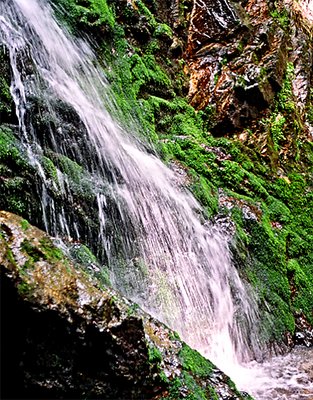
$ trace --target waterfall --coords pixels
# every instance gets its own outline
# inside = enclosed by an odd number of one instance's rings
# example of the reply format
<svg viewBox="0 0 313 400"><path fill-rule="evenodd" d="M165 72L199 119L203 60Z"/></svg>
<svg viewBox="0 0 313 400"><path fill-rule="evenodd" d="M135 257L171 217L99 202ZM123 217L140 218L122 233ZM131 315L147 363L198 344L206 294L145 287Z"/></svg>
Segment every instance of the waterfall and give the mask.
<svg viewBox="0 0 313 400"><path fill-rule="evenodd" d="M2 0L0 4L0 40L9 51L12 74L11 92L16 105L20 137L31 164L37 169L41 184L41 218L43 226L50 234L61 237L70 236L76 239L84 239L83 229L75 220L75 205L68 188L69 182L61 168L57 168L57 180L51 183L42 160L51 153L61 155L84 167L86 184L92 192L93 204L98 216L97 247L102 249L111 272L113 285L125 295L141 305L146 310L180 333L181 337L191 346L198 349L231 376L235 376L239 364L252 358L258 347L256 328L257 310L254 298L242 282L231 260L227 237L219 228L206 221L200 206L190 193L179 185L174 172L163 164L136 136L136 132L126 132L110 116L103 105L111 103L109 86L92 50L84 40L72 37L55 19L50 4L45 0ZM35 98L40 104L40 110L52 120L48 129L43 130L35 123L30 101ZM77 129L69 138L58 116L60 109L72 115L76 122ZM52 195L52 189L73 204L70 215L65 205L57 204Z"/></svg>

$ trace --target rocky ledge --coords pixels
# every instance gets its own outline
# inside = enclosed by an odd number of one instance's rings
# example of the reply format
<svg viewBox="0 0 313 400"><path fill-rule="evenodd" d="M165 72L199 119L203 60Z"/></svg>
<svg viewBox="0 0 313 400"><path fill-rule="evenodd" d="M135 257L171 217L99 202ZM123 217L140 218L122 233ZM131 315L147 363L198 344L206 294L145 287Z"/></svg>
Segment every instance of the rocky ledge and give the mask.
<svg viewBox="0 0 313 400"><path fill-rule="evenodd" d="M7 212L0 211L0 252L2 333L1 338L2 359L1 378L1 398L35 398L152 399L246 399L251 397L237 391L230 379L202 356L178 339L178 335L144 312L135 304L127 300L111 288L104 286L81 267L63 254L50 237L21 218Z"/></svg>

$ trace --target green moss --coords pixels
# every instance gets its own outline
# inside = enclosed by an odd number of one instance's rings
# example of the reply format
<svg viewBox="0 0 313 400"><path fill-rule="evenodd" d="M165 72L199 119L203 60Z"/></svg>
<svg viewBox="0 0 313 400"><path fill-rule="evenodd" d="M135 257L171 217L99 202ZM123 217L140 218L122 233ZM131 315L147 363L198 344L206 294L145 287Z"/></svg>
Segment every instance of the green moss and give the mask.
<svg viewBox="0 0 313 400"><path fill-rule="evenodd" d="M250 236L246 230L244 217L243 216L243 212L241 208L237 206L234 206L231 210L231 217L234 222L235 222L236 230L235 239L237 250L242 252L241 257L241 262L244 262L244 264L247 264L243 261L246 261L247 247L249 245L250 241Z"/></svg>
<svg viewBox="0 0 313 400"><path fill-rule="evenodd" d="M174 331L171 331L169 336L171 340L181 340L181 339L178 333Z"/></svg>
<svg viewBox="0 0 313 400"><path fill-rule="evenodd" d="M289 303L284 302L280 296L274 292L269 296L270 303L274 309L273 314L273 318L275 322L273 326L273 336L277 338L277 339L282 338L282 333L289 332L294 333L295 327L295 321L293 313Z"/></svg>
<svg viewBox="0 0 313 400"><path fill-rule="evenodd" d="M111 285L110 273L107 267L103 266L101 266L99 272L98 271L95 275L101 284L105 285L110 287Z"/></svg>
<svg viewBox="0 0 313 400"><path fill-rule="evenodd" d="M312 294L313 287L311 279L312 267L312 258L309 262L310 267L305 263L303 259L298 260L292 259L288 261L287 267L288 273L292 288L295 292L293 300L293 305L294 309L298 312L302 312L309 316L308 320L313 321L310 317L313 307L313 298Z"/></svg>
<svg viewBox="0 0 313 400"><path fill-rule="evenodd" d="M291 213L288 207L281 201L272 196L268 196L266 200L267 206L267 210L269 217L271 221L277 221L283 223L288 223L292 217Z"/></svg>
<svg viewBox="0 0 313 400"><path fill-rule="evenodd" d="M44 238L40 240L39 245L35 245L25 238L21 244L21 250L27 254L28 258L27 263L24 267L31 266L34 262L43 261L47 261L51 263L60 261L65 257L61 250L57 248L49 238Z"/></svg>
<svg viewBox="0 0 313 400"><path fill-rule="evenodd" d="M10 90L10 85L11 77L9 56L4 46L0 50L0 123L4 122L11 123L14 121L15 109L12 96Z"/></svg>
<svg viewBox="0 0 313 400"><path fill-rule="evenodd" d="M6 180L5 185L6 188L9 192L14 193L18 192L21 188L22 189L24 183L24 179L22 177L16 176L17 177L13 177Z"/></svg>
<svg viewBox="0 0 313 400"><path fill-rule="evenodd" d="M98 263L97 259L88 247L82 244L76 244L70 248L70 253L74 260L81 264L85 266L87 266L91 264L96 264Z"/></svg>
<svg viewBox="0 0 313 400"><path fill-rule="evenodd" d="M270 197L267 200L268 206L262 202L262 210L261 219L244 219L241 209L234 207L232 210L232 216L236 223L237 229L237 246L235 254L236 260L239 258L239 263L245 264L245 274L247 278L256 289L262 307L265 303L271 306L272 317L271 318L272 322L269 326L265 327L267 331L264 335L266 341L273 338L281 340L286 331L293 332L295 325L293 313L295 302L292 295L291 274L289 270L288 264L290 236L290 224L292 221L290 210L283 203L276 199ZM310 297L308 287L304 286L307 291L306 296L302 291L301 298L306 299ZM276 227L271 221L279 221L283 226ZM263 321L268 319L266 307L262 312L264 312ZM297 293L302 287L297 283ZM307 311L309 307L305 307Z"/></svg>
<svg viewBox="0 0 313 400"><path fill-rule="evenodd" d="M69 177L69 178L73 183L80 184L81 182L84 178L84 174L83 167L78 164L67 157L62 155L58 155L58 163L61 171Z"/></svg>
<svg viewBox="0 0 313 400"><path fill-rule="evenodd" d="M23 281L17 285L17 289L19 294L23 297L27 296L32 293L32 288L27 282Z"/></svg>
<svg viewBox="0 0 313 400"><path fill-rule="evenodd" d="M174 378L170 383L169 393L168 396L160 398L163 400L178 400L181 398L180 395L180 390L182 386L182 381L178 378Z"/></svg>
<svg viewBox="0 0 313 400"><path fill-rule="evenodd" d="M21 244L21 250L22 250L29 256L28 259L24 265L24 268L29 268L29 267L33 266L33 263L41 260L46 260L46 257L44 253L35 246L28 240L26 239L25 238Z"/></svg>
<svg viewBox="0 0 313 400"><path fill-rule="evenodd" d="M139 308L139 305L135 303L134 303L128 308L127 312L128 316L131 316L137 312ZM149 362L153 362L152 361L151 357L153 357L152 354L152 348L149 348L148 352L148 356ZM161 358L162 360L162 356L160 352Z"/></svg>
<svg viewBox="0 0 313 400"><path fill-rule="evenodd" d="M280 142L284 139L285 135L284 134L284 129L286 121L286 119L282 114L278 113L279 114L273 114L270 125L270 132L272 136L274 146L274 150L276 151L280 148L279 147Z"/></svg>
<svg viewBox="0 0 313 400"><path fill-rule="evenodd" d="M11 114L12 112L12 99L10 91L10 87L6 80L1 75L0 80L0 116L3 112L3 114Z"/></svg>
<svg viewBox="0 0 313 400"><path fill-rule="evenodd" d="M10 167L26 167L26 161L22 154L22 153L18 147L17 142L11 130L4 126L0 126L0 163L6 164Z"/></svg>
<svg viewBox="0 0 313 400"><path fill-rule="evenodd" d="M161 37L161 38L165 36L171 39L172 39L173 35L173 31L172 30L168 25L163 23L159 23L156 27L155 32L154 30L154 35L157 37Z"/></svg>
<svg viewBox="0 0 313 400"><path fill-rule="evenodd" d="M99 265L98 259L96 257L88 247L83 244L76 244L73 246L71 246L70 250L70 254L73 259L81 265L85 267L88 267L97 266L97 270L100 266Z"/></svg>
<svg viewBox="0 0 313 400"><path fill-rule="evenodd" d="M0 208L28 218L30 210L37 207L32 198L33 193L34 179L37 173L34 167L29 164L25 151L11 130L6 126L0 125L0 191L2 195L0 198Z"/></svg>
<svg viewBox="0 0 313 400"><path fill-rule="evenodd" d="M6 199L6 207L9 211L14 213L18 215L23 215L25 212L27 208L27 206L24 201L16 198L15 195L9 195Z"/></svg>
<svg viewBox="0 0 313 400"><path fill-rule="evenodd" d="M72 193L81 203L82 200L91 202L95 195L93 188L93 183L92 178L87 170L77 163L69 158L63 155L49 152L49 158L43 156L43 166L48 178L49 177L56 183L58 183L57 167L61 171L64 177L67 182Z"/></svg>
<svg viewBox="0 0 313 400"><path fill-rule="evenodd" d="M289 29L290 25L290 19L288 11L284 8L285 9L279 10L277 8L270 12L271 17L279 24L282 29L287 30Z"/></svg>
<svg viewBox="0 0 313 400"><path fill-rule="evenodd" d="M224 161L223 160L222 165L223 173L222 171L224 181L227 182L227 186L231 188L235 187L243 181L245 175L244 172L243 168L237 163L232 161Z"/></svg>
<svg viewBox="0 0 313 400"><path fill-rule="evenodd" d="M92 252L85 244L76 243L69 247L69 251L70 255L75 262L79 264L78 267L83 269L89 275L97 279L99 283L105 286L111 286L110 278L110 274L108 269L105 265L101 265L96 257Z"/></svg>
<svg viewBox="0 0 313 400"><path fill-rule="evenodd" d="M2 181L0 178L0 185L4 197L1 202L3 207L8 210L17 214L23 214L27 208L27 200L25 197L25 193L26 177L31 168L26 161L26 157L20 149L18 144L12 132L9 128L0 125L0 165L2 172Z"/></svg>
<svg viewBox="0 0 313 400"><path fill-rule="evenodd" d="M153 364L159 364L162 360L162 354L158 348L154 346L150 346L148 350L148 358L150 363Z"/></svg>
<svg viewBox="0 0 313 400"><path fill-rule="evenodd" d="M138 8L139 14L144 15L147 19L148 24L153 27L157 27L157 23L154 16L142 0L135 0L135 2Z"/></svg>
<svg viewBox="0 0 313 400"><path fill-rule="evenodd" d="M180 400L184 399L193 400L208 400L206 399L214 400L218 400L218 396L213 388L207 385L205 388L200 386L197 382L192 376L185 372L183 372L181 378L176 378L170 382L169 395L161 398L164 400Z"/></svg>
<svg viewBox="0 0 313 400"><path fill-rule="evenodd" d="M183 379L184 385L188 388L188 392L189 392L185 398L188 400L205 400L209 397L207 397L208 391L211 395L213 393L215 394L214 390L210 387L209 390L205 390L207 389L201 387L192 376L184 372L183 373ZM217 395L216 397L213 397L213 399L218 399Z"/></svg>
<svg viewBox="0 0 313 400"><path fill-rule="evenodd" d="M295 104L293 96L292 86L292 82L294 78L295 74L294 65L290 62L288 62L286 68L285 77L283 81L282 87L278 94L277 99L277 105L280 109L289 113L295 111Z"/></svg>
<svg viewBox="0 0 313 400"><path fill-rule="evenodd" d="M132 71L132 77L134 88L134 94L137 95L144 84L145 85L151 84L155 88L159 88L163 90L171 86L171 81L167 75L157 63L155 57L152 55L145 55L141 57L137 54L135 54L129 59L130 67Z"/></svg>
<svg viewBox="0 0 313 400"><path fill-rule="evenodd" d="M108 5L106 0L89 0L87 6L88 7L77 7L77 11L81 13L81 21L94 26L97 26L105 24L109 25L109 27L113 28L115 24L115 19L112 10Z"/></svg>
<svg viewBox="0 0 313 400"><path fill-rule="evenodd" d="M209 180L205 179L204 177L195 175L193 179L193 184L189 187L197 199L205 208L209 217L217 213L218 209L218 197L216 189Z"/></svg>
<svg viewBox="0 0 313 400"><path fill-rule="evenodd" d="M269 132L273 150L277 153L288 136L291 132L299 130L301 123L292 90L292 82L294 78L294 67L292 63L287 62L285 76L281 88L276 97L272 111L270 115L267 119L263 119L262 123ZM293 143L296 147L296 142L294 139ZM288 138L291 142L292 137Z"/></svg>
<svg viewBox="0 0 313 400"><path fill-rule="evenodd" d="M24 220L21 221L21 226L23 231L27 231L29 229L30 225L28 221L24 219Z"/></svg>
<svg viewBox="0 0 313 400"><path fill-rule="evenodd" d="M16 266L16 262L13 254L11 249L8 248L6 242L4 245L6 249L6 254L5 252L6 257L10 263L14 266ZM2 241L6 234L2 230L0 225L0 239L3 239L0 241ZM3 243L1 243L1 246L3 246Z"/></svg>
<svg viewBox="0 0 313 400"><path fill-rule="evenodd" d="M64 257L63 253L60 249L56 247L52 241L48 237L40 240L40 245L38 248L44 255L45 259L49 261L50 262L57 262L63 259Z"/></svg>
<svg viewBox="0 0 313 400"><path fill-rule="evenodd" d="M290 259L288 262L287 267L288 272L292 275L294 282L294 284L298 287L305 287L309 284L309 279L303 271L298 261L294 259Z"/></svg>
<svg viewBox="0 0 313 400"><path fill-rule="evenodd" d="M206 377L212 374L214 366L198 352L192 349L188 345L183 344L182 348L179 354L183 367L186 371L190 371L194 374L200 377Z"/></svg>
<svg viewBox="0 0 313 400"><path fill-rule="evenodd" d="M160 45L158 40L151 40L146 47L145 52L148 55L157 55L158 52L160 52Z"/></svg>
<svg viewBox="0 0 313 400"><path fill-rule="evenodd" d="M56 167L52 161L52 160L44 156L43 158L42 156L41 164L44 169L45 172L47 177L52 179L55 182L59 181L58 180L57 171Z"/></svg>
<svg viewBox="0 0 313 400"><path fill-rule="evenodd" d="M113 29L115 25L115 20L112 8L108 5L107 0L56 0L62 7L68 11L68 15L65 22L69 23L71 28L75 27L78 30L80 26L84 26L86 30L86 28L93 28L106 27L110 29ZM61 18L63 14L59 13L59 17Z"/></svg>
<svg viewBox="0 0 313 400"><path fill-rule="evenodd" d="M269 118L263 121L263 123L269 130L273 144L273 149L276 153L280 148L280 146L287 136L287 133L291 130L296 130L299 124L295 101L292 90L292 82L294 78L294 68L293 64L289 62L286 67L285 77L283 81L281 89L278 94L274 103L274 108Z"/></svg>

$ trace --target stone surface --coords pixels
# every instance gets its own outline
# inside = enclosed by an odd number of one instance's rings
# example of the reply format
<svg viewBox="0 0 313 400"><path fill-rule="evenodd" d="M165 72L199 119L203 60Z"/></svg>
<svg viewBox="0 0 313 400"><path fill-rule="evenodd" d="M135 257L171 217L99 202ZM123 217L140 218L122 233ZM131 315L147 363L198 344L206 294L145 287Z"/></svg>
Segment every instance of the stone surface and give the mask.
<svg viewBox="0 0 313 400"><path fill-rule="evenodd" d="M1 314L2 318L1 347L2 351L1 386L2 398L66 398L137 399L182 398L197 393L207 397L215 395L217 399L237 399L246 398L238 392L226 376L198 353L190 349L178 339L176 334L141 310L138 306L124 298L117 292L107 287L101 286L77 265L65 257L59 249L55 247L50 237L21 218L7 212L0 211Z"/></svg>
<svg viewBox="0 0 313 400"><path fill-rule="evenodd" d="M265 116L283 82L287 61L291 61L295 65L297 78L294 83L294 92L302 107L306 104L308 97L308 87L310 80L310 70L312 63L311 50L308 49L308 33L300 10L285 2L280 2L276 10L270 2L250 0L243 2L238 2L226 0L215 2L207 0L194 3L190 24L188 44L186 55L190 76L189 98L192 105L198 109L204 109L209 105L215 104L216 110L216 123L213 132L222 136L241 130L261 118ZM297 21L301 18L301 23L297 25ZM302 52L306 46L306 53Z"/></svg>
<svg viewBox="0 0 313 400"><path fill-rule="evenodd" d="M297 345L308 347L313 347L313 328L306 318L302 313L298 313L297 312L295 322L296 320L296 329L294 335L294 343Z"/></svg>
<svg viewBox="0 0 313 400"><path fill-rule="evenodd" d="M10 91L10 83L11 77L9 59L9 55L4 46L0 47L0 124L5 123L16 123L16 116L14 112L14 108L13 101Z"/></svg>

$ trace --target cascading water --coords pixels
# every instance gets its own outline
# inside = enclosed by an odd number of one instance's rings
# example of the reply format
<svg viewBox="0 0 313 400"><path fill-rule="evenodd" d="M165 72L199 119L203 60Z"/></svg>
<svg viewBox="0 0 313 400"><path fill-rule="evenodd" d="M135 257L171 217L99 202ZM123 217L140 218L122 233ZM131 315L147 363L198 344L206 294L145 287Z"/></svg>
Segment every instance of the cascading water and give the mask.
<svg viewBox="0 0 313 400"><path fill-rule="evenodd" d="M0 40L9 51L12 74L11 92L16 105L20 134L30 162L37 170L42 183L41 191L42 221L47 231L56 236L70 236L77 240L83 235L79 225L69 219L66 209L57 205L49 193L51 185L65 197L69 195L67 178L58 168L56 182L50 182L42 165L43 156L52 151L84 165L93 191L94 206L98 208L98 246L104 249L106 259L112 272L112 281L115 287L181 334L182 338L190 345L200 350L235 380L239 379L236 373L245 374L248 369L238 369L240 364L251 359L260 350L257 335L257 309L253 296L243 284L231 261L226 237L219 229L201 220L201 208L191 194L177 185L174 172L166 167L131 134L125 132L115 123L105 109L104 104L110 103L109 88L90 48L84 41L72 38L68 32L60 27L54 18L51 8L46 0L3 0L0 4ZM29 99L34 97L42 99L43 107L54 120L54 126L44 135L32 120ZM79 130L75 133L79 144L69 141L57 121L58 108L66 106L79 122Z"/></svg>
<svg viewBox="0 0 313 400"><path fill-rule="evenodd" d="M230 260L226 240L218 230L200 222L199 217L200 207L192 196L185 191L175 188L175 175L155 157L145 152L141 146L114 123L103 106L107 85L100 69L94 63L94 56L86 44L80 41L75 43L58 25L52 17L50 7L42 1L17 0L12 3L0 6L6 8L5 17L1 17L2 39L10 51L13 74L12 93L16 102L20 128L31 162L39 167L45 187L44 171L40 166L39 155L43 151L34 126L29 127L26 123L27 107L27 93L39 93L44 86L48 97L60 99L71 106L79 116L87 131L86 144L95 153L92 172L95 180L108 182L107 171L111 172L110 190L119 210L120 225L110 237L105 236L107 219L105 194L97 192L97 200L101 225L100 235L107 250L107 257L113 272L113 282L115 286L181 333L190 344L207 350L216 363L223 365L223 357L229 362L231 358L247 359L249 346L246 342L247 336L236 323L234 316L239 307L246 320L246 326L250 331L255 320L254 307ZM43 189L43 216L47 231L52 229L45 215L49 215L53 221L62 221L54 227L58 235L67 235L71 229L66 222L66 215L56 215ZM35 76L28 82L23 81L23 72L18 64L19 53L28 51L35 66ZM119 236L122 248L119 263L115 261L116 253L110 254L113 243ZM68 151L55 137L53 141L57 152L69 155ZM53 101L46 100L50 113L55 113Z"/></svg>

